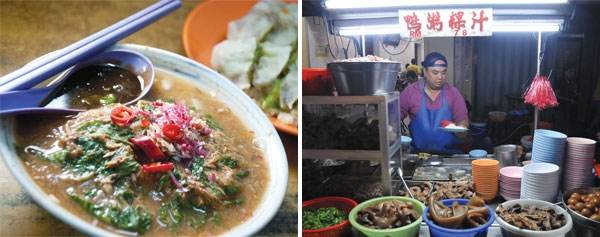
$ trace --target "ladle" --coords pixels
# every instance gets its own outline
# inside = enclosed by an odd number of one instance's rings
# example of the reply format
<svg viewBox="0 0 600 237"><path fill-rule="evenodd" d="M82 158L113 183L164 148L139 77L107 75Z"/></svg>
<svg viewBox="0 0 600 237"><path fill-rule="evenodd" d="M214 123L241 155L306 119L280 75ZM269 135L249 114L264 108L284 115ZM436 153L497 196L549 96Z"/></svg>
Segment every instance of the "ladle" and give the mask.
<svg viewBox="0 0 600 237"><path fill-rule="evenodd" d="M70 69L64 72L51 82L48 86L44 87L0 93L0 115L4 116L9 115L39 113L60 113L65 114L82 112L82 109L64 108L54 108L44 107L54 96L60 90L67 80L73 80L70 76L79 70L90 65L101 65L108 64L124 68L140 79L141 94L131 101L118 102L127 105L135 103L147 94L150 90L154 82L154 66L148 58L141 54L130 50L116 49L102 52L78 63Z"/></svg>
<svg viewBox="0 0 600 237"><path fill-rule="evenodd" d="M414 197L408 186L403 177L403 172L402 168L398 168L398 173L403 184L405 190L409 195L410 197L414 199Z"/></svg>

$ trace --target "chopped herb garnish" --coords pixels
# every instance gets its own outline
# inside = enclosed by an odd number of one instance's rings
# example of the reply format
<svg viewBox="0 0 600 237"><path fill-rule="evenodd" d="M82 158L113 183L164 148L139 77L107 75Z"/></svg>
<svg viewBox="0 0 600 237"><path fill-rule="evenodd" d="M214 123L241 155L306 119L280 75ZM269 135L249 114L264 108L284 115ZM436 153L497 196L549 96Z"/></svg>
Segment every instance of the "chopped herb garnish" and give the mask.
<svg viewBox="0 0 600 237"><path fill-rule="evenodd" d="M209 127L209 128L213 129L217 129L222 130L222 127L213 119L212 115L208 114L206 114L205 117L206 120Z"/></svg>

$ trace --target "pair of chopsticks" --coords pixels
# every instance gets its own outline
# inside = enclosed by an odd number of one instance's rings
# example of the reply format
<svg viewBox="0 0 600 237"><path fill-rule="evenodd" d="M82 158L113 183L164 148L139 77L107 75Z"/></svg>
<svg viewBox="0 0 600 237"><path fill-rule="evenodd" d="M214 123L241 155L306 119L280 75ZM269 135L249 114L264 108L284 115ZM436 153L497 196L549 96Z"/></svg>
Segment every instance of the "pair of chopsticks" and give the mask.
<svg viewBox="0 0 600 237"><path fill-rule="evenodd" d="M171 12L180 7L181 3L179 0L162 0L112 25L100 31L70 45L64 48L45 55L18 69L1 77L0 78L0 93L16 90L21 90L28 89L61 72L67 69L83 59L98 53L118 42L120 40L161 18Z"/></svg>

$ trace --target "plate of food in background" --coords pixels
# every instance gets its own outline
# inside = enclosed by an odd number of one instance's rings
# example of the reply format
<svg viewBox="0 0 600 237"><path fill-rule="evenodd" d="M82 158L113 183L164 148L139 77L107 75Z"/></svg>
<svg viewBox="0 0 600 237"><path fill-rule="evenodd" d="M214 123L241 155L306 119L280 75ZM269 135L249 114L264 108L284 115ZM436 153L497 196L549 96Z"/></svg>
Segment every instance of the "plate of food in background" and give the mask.
<svg viewBox="0 0 600 237"><path fill-rule="evenodd" d="M228 1L206 0L193 9L186 19L183 30L183 42L187 57L211 68L229 79L240 89L250 96L264 112L277 130L297 136L298 130L298 18L297 1L267 0L236 0Z"/></svg>

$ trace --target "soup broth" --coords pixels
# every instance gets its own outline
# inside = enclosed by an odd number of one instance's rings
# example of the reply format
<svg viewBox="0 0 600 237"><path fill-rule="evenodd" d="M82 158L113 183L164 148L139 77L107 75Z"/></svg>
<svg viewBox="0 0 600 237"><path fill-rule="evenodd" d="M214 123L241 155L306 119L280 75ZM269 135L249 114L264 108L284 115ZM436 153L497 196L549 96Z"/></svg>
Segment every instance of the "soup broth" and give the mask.
<svg viewBox="0 0 600 237"><path fill-rule="evenodd" d="M126 68L109 64L94 64L82 68L73 74L69 76L69 78L46 107L79 109L86 110L96 108L113 103L123 103L131 101L139 96L143 89L144 82L142 77L135 75Z"/></svg>
<svg viewBox="0 0 600 237"><path fill-rule="evenodd" d="M71 171L76 167L86 169L85 165L81 166L68 155L56 156L66 146L86 144L83 137L64 139L74 132L69 130L77 127L77 134L96 125L96 130L124 127L144 126L143 116L119 125L108 125L110 121L97 124L76 116L60 117L55 115L39 116L20 116L17 120L15 132L22 159L29 174L46 193L61 206L85 220L119 234L174 235L219 235L233 228L248 219L263 197L268 181L268 167L253 132L247 129L238 116L234 114L222 103L216 100L211 91L204 91L196 87L184 78L157 68L155 85L146 97L144 107L185 105L198 114L206 124L201 124L198 134L211 134L203 139L204 151L176 152L185 150L182 145L188 134L183 137L163 128L162 139L152 137L166 155L165 159L153 157L134 139L127 139L126 132L116 132L107 139L105 147L119 146L130 141L133 152L133 158L116 159L115 149L93 158L105 163L91 173ZM97 175L108 171L115 162L122 164L131 161L130 174L120 168L108 178ZM119 106L114 106L98 110L101 118L103 113L111 113L110 119L115 124L114 112ZM159 141L172 141L177 150L166 150ZM218 199L212 199L209 190L218 189L222 191ZM92 159L84 149L76 159ZM213 153L219 155L211 166L209 157ZM159 119L153 119L151 126L159 126ZM150 222L148 229L141 228L146 222ZM76 149L70 149L68 153L77 153ZM109 163L102 157L112 157ZM111 214L112 207L120 209ZM233 178L228 183L223 177ZM173 164L170 170L165 164ZM211 129L205 128L212 123ZM220 141L213 143L212 138Z"/></svg>

